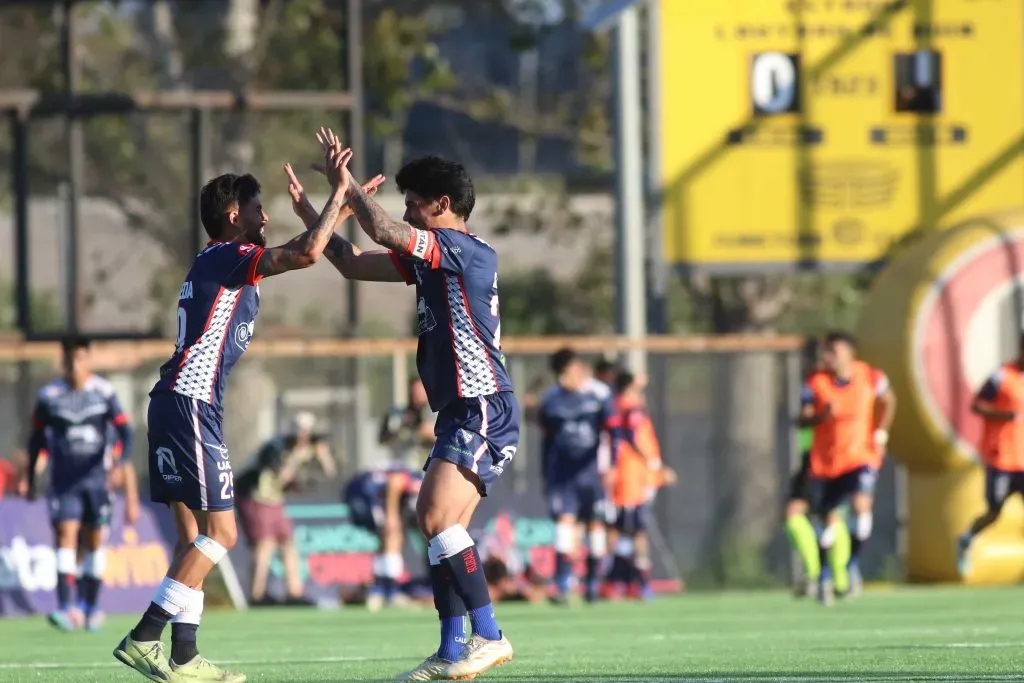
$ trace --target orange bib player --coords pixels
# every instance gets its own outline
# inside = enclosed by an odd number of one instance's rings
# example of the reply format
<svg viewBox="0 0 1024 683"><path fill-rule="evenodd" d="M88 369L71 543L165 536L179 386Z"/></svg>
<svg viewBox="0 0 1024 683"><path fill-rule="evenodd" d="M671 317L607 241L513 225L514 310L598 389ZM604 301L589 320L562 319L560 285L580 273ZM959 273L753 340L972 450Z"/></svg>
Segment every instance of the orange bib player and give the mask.
<svg viewBox="0 0 1024 683"><path fill-rule="evenodd" d="M974 537L997 520L1005 501L1016 492L1024 497L1024 426L1021 421L1024 410L1024 336L1020 341L1020 356L1017 361L1003 365L990 376L974 398L971 411L982 418L984 424L979 456L986 469L985 494L987 509L958 540L958 569L962 577L969 573L969 548Z"/></svg>
<svg viewBox="0 0 1024 683"><path fill-rule="evenodd" d="M621 371L616 381L616 422L620 435L615 469L612 476L611 491L616 510L615 528L617 535L613 564L609 576L609 587L605 593L614 598L628 588L631 597L650 597L649 587L651 563L646 530L650 505L658 488L675 483L675 473L662 464L661 450L652 421L644 407L643 382L630 373Z"/></svg>
<svg viewBox="0 0 1024 683"><path fill-rule="evenodd" d="M831 604L836 591L857 595L863 586L858 562L861 549L871 534L873 494L890 427L895 414L895 397L885 373L856 359L854 339L845 333L833 332L826 337L822 369L811 375L802 392L801 426L814 427L809 463L812 480L812 507L824 525L818 539L822 566L819 582L819 598L825 604ZM853 513L849 525L849 545L845 544L846 535L838 510L849 501Z"/></svg>

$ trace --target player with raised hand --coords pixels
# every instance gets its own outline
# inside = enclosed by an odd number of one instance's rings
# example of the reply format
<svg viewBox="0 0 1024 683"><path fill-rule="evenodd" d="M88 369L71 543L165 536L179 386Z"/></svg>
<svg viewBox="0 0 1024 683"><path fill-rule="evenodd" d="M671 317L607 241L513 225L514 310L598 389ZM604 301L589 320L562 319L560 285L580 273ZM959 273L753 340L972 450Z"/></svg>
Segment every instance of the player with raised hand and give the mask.
<svg viewBox="0 0 1024 683"><path fill-rule="evenodd" d="M195 258L179 293L177 343L172 357L160 368L160 377L150 394L148 418L151 499L171 506L178 533L176 553L168 572L139 623L114 649L114 657L152 681L216 681L242 683L246 676L221 670L198 653L196 636L204 604L203 581L237 541L232 468L223 438L223 396L229 372L250 343L259 306L258 282L263 278L311 266L318 261L344 211L343 204L350 176L345 171L352 152L339 146L330 130L322 128L318 134L332 192L314 227L279 247L266 248L265 229L270 220L262 207L259 182L251 175L221 175L204 185L200 198L201 220L212 241ZM168 661L160 638L167 624L172 622L172 651Z"/></svg>
<svg viewBox="0 0 1024 683"><path fill-rule="evenodd" d="M402 282L416 286L419 340L416 364L432 410L437 412L436 443L428 458L417 504L417 522L427 543L434 600L441 622L441 642L438 650L417 667L398 676L398 680L468 679L513 658L512 646L499 629L494 616L480 556L467 530L475 509L517 452L520 413L501 354L497 262L497 254L489 245L470 233L466 224L476 201L472 182L460 164L429 155L404 165L395 179L406 200L403 221L393 220L357 182L349 182L347 197L354 214L366 235L383 249L364 251L335 234L325 254L344 277L356 280ZM468 612L473 631L467 640L463 625Z"/></svg>

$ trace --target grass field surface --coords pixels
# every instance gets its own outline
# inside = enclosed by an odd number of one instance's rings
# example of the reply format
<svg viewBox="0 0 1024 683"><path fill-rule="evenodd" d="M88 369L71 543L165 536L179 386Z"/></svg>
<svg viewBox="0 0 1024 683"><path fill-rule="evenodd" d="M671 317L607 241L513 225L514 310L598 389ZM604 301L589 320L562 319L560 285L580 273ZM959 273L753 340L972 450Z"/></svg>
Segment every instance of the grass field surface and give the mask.
<svg viewBox="0 0 1024 683"><path fill-rule="evenodd" d="M516 660L477 679L483 681L638 683L662 681L765 681L860 681L870 683L894 681L1024 681L1024 589L900 588L870 591L857 601L826 608L779 593L695 594L657 600L649 604L624 603L564 608L521 605L498 605L498 620L516 648ZM436 646L437 618L426 610L393 610L371 615L357 608L334 611L270 609L245 612L212 612L205 616L199 644L206 657L247 674L249 680L279 683L335 683L385 680L417 663ZM0 682L141 682L144 678L118 664L109 653L135 619L117 616L99 634L54 632L41 618L0 621Z"/></svg>

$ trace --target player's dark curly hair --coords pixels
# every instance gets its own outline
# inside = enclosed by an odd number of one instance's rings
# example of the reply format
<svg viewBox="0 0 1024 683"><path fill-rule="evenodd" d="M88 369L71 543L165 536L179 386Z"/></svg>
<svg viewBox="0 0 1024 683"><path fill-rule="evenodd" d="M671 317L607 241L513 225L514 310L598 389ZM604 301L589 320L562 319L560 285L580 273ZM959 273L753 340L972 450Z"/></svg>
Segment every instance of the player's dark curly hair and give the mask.
<svg viewBox="0 0 1024 683"><path fill-rule="evenodd" d="M435 156L425 156L409 162L400 169L396 176L396 185L401 192L411 191L427 199L436 200L443 196L448 196L451 202L451 211L464 220L468 219L475 205L475 192L473 184L466 170L461 164Z"/></svg>
<svg viewBox="0 0 1024 683"><path fill-rule="evenodd" d="M836 343L845 343L856 350L857 346L855 337L850 333L840 330L833 330L825 334L825 343L830 346Z"/></svg>
<svg viewBox="0 0 1024 683"><path fill-rule="evenodd" d="M213 179L206 183L200 192L200 215L203 226L211 239L217 240L223 235L225 216L233 204L241 205L251 200L262 191L257 179L250 174L241 175L231 174L224 174Z"/></svg>

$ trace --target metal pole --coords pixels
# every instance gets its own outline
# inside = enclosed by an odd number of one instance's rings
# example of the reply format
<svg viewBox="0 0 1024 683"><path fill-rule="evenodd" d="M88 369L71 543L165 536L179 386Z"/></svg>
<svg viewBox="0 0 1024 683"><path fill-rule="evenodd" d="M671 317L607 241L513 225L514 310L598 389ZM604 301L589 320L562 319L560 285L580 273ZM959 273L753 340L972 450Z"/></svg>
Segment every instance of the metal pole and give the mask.
<svg viewBox="0 0 1024 683"><path fill-rule="evenodd" d="M613 37L614 45L615 108L614 129L617 163L616 203L617 285L617 319L619 331L635 342L642 341L646 335L646 314L644 260L645 245L643 140L642 125L640 48L638 8L630 6L619 15ZM635 373L647 373L646 352L635 345L628 353L629 366Z"/></svg>
<svg viewBox="0 0 1024 683"><path fill-rule="evenodd" d="M66 135L68 162L67 233L66 253L67 257L66 292L66 332L73 333L79 332L80 318L79 268L78 259L80 250L79 241L80 209L84 169L84 141L82 124L75 112L69 111L66 116ZM71 97L80 88L80 77L77 62L77 35L73 0L63 0L63 20L61 28L62 61L66 90Z"/></svg>
<svg viewBox="0 0 1024 683"><path fill-rule="evenodd" d="M201 108L196 108L191 111L190 129L192 146L191 155L192 213L192 219L190 247L193 255L202 250L208 239L201 221L200 208L200 195L202 187L206 180L209 167L209 111Z"/></svg>
<svg viewBox="0 0 1024 683"><path fill-rule="evenodd" d="M361 182L366 180L365 145L365 122L362 77L363 68L362 57L362 23L361 0L347 0L346 11L346 49L342 51L344 88L353 94L355 102L347 117L348 121L346 141L353 151L353 157L350 167L354 176ZM359 291L358 281L349 280L347 284L347 335L351 337L359 336L360 316L358 295ZM346 228L346 237L351 243L356 243L362 233L354 219L349 219Z"/></svg>
<svg viewBox="0 0 1024 683"><path fill-rule="evenodd" d="M659 29L659 2L651 2L646 5L645 39L646 47L646 123L647 141L645 211L647 230L647 245L648 313L649 330L655 334L666 334L668 330L667 295L669 271L664 259L662 221L661 195L663 180L661 176L661 98L662 66L660 62Z"/></svg>
<svg viewBox="0 0 1024 683"><path fill-rule="evenodd" d="M785 373L784 389L786 417L788 421L786 439L789 471L784 474L784 480L788 480L789 476L800 467L802 458L799 446L799 428L797 424L801 409L800 394L802 383L802 358L800 353L792 351L786 353L784 357ZM795 583L802 577L802 566L800 558L794 549L789 554L791 580Z"/></svg>
<svg viewBox="0 0 1024 683"><path fill-rule="evenodd" d="M12 186L14 198L15 231L14 240L15 266L16 274L15 301L18 328L25 337L31 336L32 330L30 299L29 238L29 136L27 115L23 112L11 112L10 120L12 137Z"/></svg>

